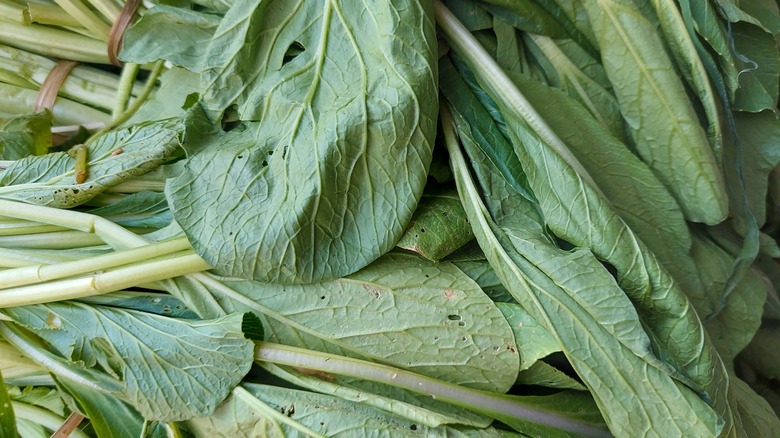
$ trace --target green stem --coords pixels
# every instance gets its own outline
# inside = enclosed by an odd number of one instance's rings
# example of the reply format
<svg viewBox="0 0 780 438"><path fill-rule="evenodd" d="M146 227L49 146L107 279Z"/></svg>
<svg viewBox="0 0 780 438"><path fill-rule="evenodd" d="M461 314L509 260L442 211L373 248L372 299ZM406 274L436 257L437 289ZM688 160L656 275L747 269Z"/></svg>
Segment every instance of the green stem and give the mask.
<svg viewBox="0 0 780 438"><path fill-rule="evenodd" d="M454 50L485 83L484 85L494 99L509 112L527 124L539 137L543 141L557 153L595 190L600 193L599 189L584 167L571 152L565 144L549 126L498 64L451 12L438 0L434 0L434 8L436 21L450 45Z"/></svg>
<svg viewBox="0 0 780 438"><path fill-rule="evenodd" d="M90 4L106 18L110 23L114 23L117 19L121 13L122 9L118 6L112 1L108 0L88 0Z"/></svg>
<svg viewBox="0 0 780 438"><path fill-rule="evenodd" d="M79 22L83 28L87 29L97 37L104 41L108 40L110 30L110 26L98 16L92 12L90 8L79 0L53 0L59 5L71 16Z"/></svg>
<svg viewBox="0 0 780 438"><path fill-rule="evenodd" d="M55 231L35 234L0 236L0 247L12 249L39 249L52 250L73 249L77 248L99 246L104 244L103 240L97 235L80 231Z"/></svg>
<svg viewBox="0 0 780 438"><path fill-rule="evenodd" d="M70 15L61 7L55 4L32 2L28 2L26 7L23 11L23 23L29 25L34 23L48 25L71 27L82 27L81 23Z"/></svg>
<svg viewBox="0 0 780 438"><path fill-rule="evenodd" d="M189 242L184 236L176 239L111 253L77 260L52 264L43 264L0 271L0 295L3 289L56 280L64 278L136 263L153 258L157 258L177 252L191 249Z"/></svg>
<svg viewBox="0 0 780 438"><path fill-rule="evenodd" d="M0 199L0 216L10 217L54 225L94 234L101 238L104 242L116 249L122 249L146 245L147 241L141 237L122 227L106 219L93 215L74 211L34 205Z"/></svg>
<svg viewBox="0 0 780 438"><path fill-rule="evenodd" d="M150 73L145 86L143 90L133 103L124 113L117 117L107 126L106 130L111 130L121 125L133 116L142 105L144 104L156 87L156 81L162 73L165 67L164 62L161 60L156 62L151 72Z"/></svg>
<svg viewBox="0 0 780 438"><path fill-rule="evenodd" d="M140 64L128 63L123 67L118 88L116 93L115 104L112 113L112 119L116 120L118 118L127 110L127 105L130 99L137 75L140 70Z"/></svg>
<svg viewBox="0 0 780 438"><path fill-rule="evenodd" d="M520 401L517 397L477 390L463 387L400 369L367 361L267 342L256 342L255 360L352 377L393 386L424 395L458 406L464 407L493 418L521 418L527 421L552 427L573 433L591 436L610 436L606 430L549 412L535 408Z"/></svg>
<svg viewBox="0 0 780 438"><path fill-rule="evenodd" d="M193 251L189 250L168 255L164 258L114 268L98 273L83 277L63 279L45 283L11 288L0 291L0 308L37 304L74 299L113 292L137 285L140 282L153 282L207 270L212 267Z"/></svg>
<svg viewBox="0 0 780 438"><path fill-rule="evenodd" d="M0 18L0 42L49 57L99 64L109 64L107 52L107 44L103 41L77 34L72 32L41 25L24 25Z"/></svg>
<svg viewBox="0 0 780 438"><path fill-rule="evenodd" d="M108 114L92 107L62 97L58 97L52 110L54 116L55 124L62 125L81 125L96 122L107 123L110 118ZM4 113L16 115L34 112L35 103L39 94L37 90L4 83L0 83L0 113ZM0 33L2 33L4 23L0 20Z"/></svg>

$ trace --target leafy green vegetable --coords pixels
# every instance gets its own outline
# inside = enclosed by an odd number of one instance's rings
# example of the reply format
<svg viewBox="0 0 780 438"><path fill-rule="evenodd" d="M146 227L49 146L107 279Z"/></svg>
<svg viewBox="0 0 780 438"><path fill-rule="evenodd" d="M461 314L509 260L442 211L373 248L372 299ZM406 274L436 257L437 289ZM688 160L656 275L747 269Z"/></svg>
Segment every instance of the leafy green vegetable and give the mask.
<svg viewBox="0 0 780 438"><path fill-rule="evenodd" d="M243 316L238 314L212 321L185 321L138 312L107 307L69 303L28 306L4 310L4 312L48 342L52 348L74 365L100 368L107 378L113 379L127 401L147 419L178 420L212 412L235 384L248 372L252 355L252 342L245 339L240 329ZM193 363L202 364L192 368Z"/></svg>
<svg viewBox="0 0 780 438"><path fill-rule="evenodd" d="M52 117L51 112L45 110L41 112L30 115L25 115L17 117L5 123L0 132L0 158L8 160L16 160L24 158L31 155L42 155L47 153L52 141L50 128L52 123Z"/></svg>
<svg viewBox="0 0 780 438"><path fill-rule="evenodd" d="M414 215L409 223L407 230L398 242L397 246L417 253L429 260L437 261L445 257L472 239L471 228L468 223L456 192L452 191L438 193L423 194Z"/></svg>
<svg viewBox="0 0 780 438"><path fill-rule="evenodd" d="M57 152L41 156L30 157L16 161L0 173L0 198L19 200L31 203L62 208L67 208L82 204L103 191L108 187L149 171L161 165L180 148L178 137L178 121L166 120L136 126L123 130L109 132L93 139L88 146L87 180L83 182L75 182L74 160L65 152Z"/></svg>
<svg viewBox="0 0 780 438"><path fill-rule="evenodd" d="M418 4L358 4L317 1L299 5L287 2L234 5L221 22L208 49L202 79L204 108L215 119L236 100L239 119L258 121L214 138L212 145L191 156L182 175L169 183L167 191L173 213L198 252L222 274L265 281L296 283L331 279L357 271L391 248L401 236L421 194L430 160L437 106L434 30L429 9ZM267 38L255 39L255 31L271 24L283 23ZM371 38L356 38L358 32L376 36ZM290 49L303 50L288 56Z"/></svg>
<svg viewBox="0 0 780 438"><path fill-rule="evenodd" d="M15 417L13 407L2 375L2 371L0 371L0 433L3 437L14 438L18 436Z"/></svg>
<svg viewBox="0 0 780 438"><path fill-rule="evenodd" d="M602 62L613 86L622 113L640 155L677 199L687 219L714 225L725 218L728 206L723 181L705 133L675 71L651 23L637 13L633 2L626 0L587 0L585 4L601 50Z"/></svg>

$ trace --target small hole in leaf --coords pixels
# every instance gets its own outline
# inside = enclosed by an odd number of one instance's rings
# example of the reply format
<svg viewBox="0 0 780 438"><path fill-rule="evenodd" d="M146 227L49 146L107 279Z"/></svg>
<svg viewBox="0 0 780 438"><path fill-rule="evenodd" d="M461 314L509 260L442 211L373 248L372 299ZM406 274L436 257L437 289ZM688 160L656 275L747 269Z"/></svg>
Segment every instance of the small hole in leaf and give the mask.
<svg viewBox="0 0 780 438"><path fill-rule="evenodd" d="M410 427L410 428L412 431L416 431L417 430L417 426L416 424L412 424Z"/></svg>
<svg viewBox="0 0 780 438"><path fill-rule="evenodd" d="M425 233L426 232L425 228L420 228L420 232L423 233Z"/></svg>
<svg viewBox="0 0 780 438"><path fill-rule="evenodd" d="M462 327L466 325L467 324L463 321L460 321L459 320L458 325Z"/></svg>
<svg viewBox="0 0 780 438"><path fill-rule="evenodd" d="M239 155L238 154L237 159L243 159L243 155Z"/></svg>
<svg viewBox="0 0 780 438"><path fill-rule="evenodd" d="M320 299L322 300L326 299L326 296L321 296Z"/></svg>
<svg viewBox="0 0 780 438"><path fill-rule="evenodd" d="M295 58L305 51L305 47L298 41L294 41L287 49L283 58L283 65L293 61Z"/></svg>
<svg viewBox="0 0 780 438"><path fill-rule="evenodd" d="M262 165L264 167L266 167L268 164L266 160L263 160Z"/></svg>
<svg viewBox="0 0 780 438"><path fill-rule="evenodd" d="M452 321L458 321L462 319L460 315L452 314L450 315L448 315L448 319Z"/></svg>

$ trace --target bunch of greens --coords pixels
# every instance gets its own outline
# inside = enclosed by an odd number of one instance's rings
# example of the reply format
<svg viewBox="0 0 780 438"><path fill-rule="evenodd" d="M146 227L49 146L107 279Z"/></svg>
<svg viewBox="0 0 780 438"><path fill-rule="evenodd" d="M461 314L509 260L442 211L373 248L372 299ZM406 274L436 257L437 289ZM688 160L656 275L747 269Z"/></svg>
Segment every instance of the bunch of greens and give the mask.
<svg viewBox="0 0 780 438"><path fill-rule="evenodd" d="M780 427L779 329L780 124L778 106L780 12L775 1L661 0L410 1L196 1L149 3L122 39L123 69L76 67L51 111L32 112L30 105L0 107L0 248L0 435L105 437L220 436L702 436L771 437ZM116 18L114 2L60 0L24 6L50 13L32 29L90 38L105 51L104 29ZM47 56L103 63L2 36L0 84L34 94L55 62ZM98 131L82 131L53 147L52 124L94 124ZM0 0L0 21L12 22L22 4Z"/></svg>

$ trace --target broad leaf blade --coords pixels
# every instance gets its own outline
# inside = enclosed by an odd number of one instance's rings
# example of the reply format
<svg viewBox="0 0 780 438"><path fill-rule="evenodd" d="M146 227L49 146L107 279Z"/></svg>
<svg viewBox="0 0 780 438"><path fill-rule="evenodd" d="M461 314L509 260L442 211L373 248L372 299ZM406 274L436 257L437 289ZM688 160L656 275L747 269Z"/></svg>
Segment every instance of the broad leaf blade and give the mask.
<svg viewBox="0 0 780 438"><path fill-rule="evenodd" d="M669 375L649 364L620 342L618 337L605 328L591 313L599 307L618 308L601 301L588 303L580 302L557 286L554 281L522 256L515 247L516 239L511 240L490 218L467 171L465 161L459 151L453 145L450 150L457 183L466 209L478 240L491 264L518 301L533 313L537 320L543 321L556 338L574 367L594 396L612 432L618 435L629 435L638 430L654 430L660 435L716 434L719 430L717 415L687 388L672 379ZM654 418L667 418L671 420L662 424L654 422ZM621 398L618 394L638 394L637 397ZM622 294L610 298L617 300L626 300ZM632 305L624 304L621 308Z"/></svg>
<svg viewBox="0 0 780 438"><path fill-rule="evenodd" d="M179 420L210 413L248 371L252 361L254 344L245 338L240 330L243 316L236 314L216 320L194 321L179 320L130 310L124 310L69 302L64 304L51 304L20 307L4 310L8 315L34 332L51 344L52 348L73 362L81 361L90 366L99 365L103 371L121 383L123 397L146 418L166 421Z"/></svg>
<svg viewBox="0 0 780 438"><path fill-rule="evenodd" d="M9 394L2 375L2 370L0 370L0 437L16 438L18 435L16 425L16 421L13 408Z"/></svg>
<svg viewBox="0 0 780 438"><path fill-rule="evenodd" d="M389 250L401 236L422 193L430 163L438 101L435 32L430 7L416 2L378 2L370 6L353 0L321 1L298 3L281 1L238 3L226 14L210 45L202 79L204 107L214 120L235 102L239 119L253 121L245 138L233 131L191 158L183 175L172 181L167 191L175 219L181 224L197 252L218 269L219 274L270 282L303 283L337 278L355 272ZM271 29L258 39L260 29Z"/></svg>
<svg viewBox="0 0 780 438"><path fill-rule="evenodd" d="M633 2L626 0L587 0L585 4L601 50L602 62L613 86L624 118L633 136L639 154L677 199L688 220L710 224L718 223L726 217L728 206L724 184L705 133L691 103L654 27L637 12Z"/></svg>
<svg viewBox="0 0 780 438"><path fill-rule="evenodd" d="M475 283L453 265L445 263L435 264L411 255L389 254L348 278L307 285L281 285L203 276L204 283L222 303L234 311L250 310L260 315L271 341L386 363L451 382L496 392L505 392L515 380L519 361L510 327L499 310Z"/></svg>

